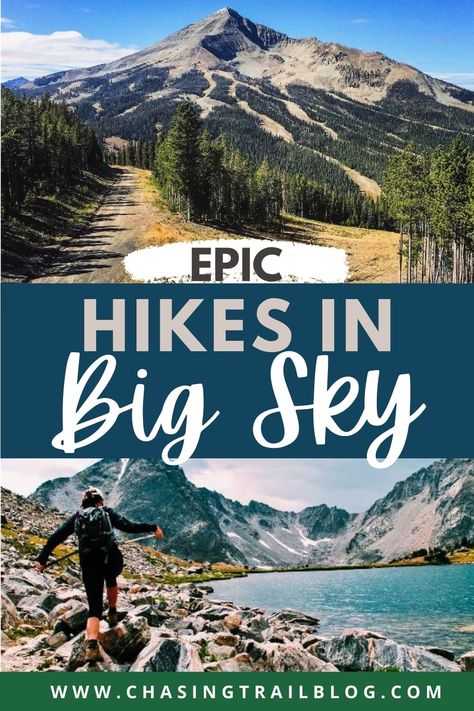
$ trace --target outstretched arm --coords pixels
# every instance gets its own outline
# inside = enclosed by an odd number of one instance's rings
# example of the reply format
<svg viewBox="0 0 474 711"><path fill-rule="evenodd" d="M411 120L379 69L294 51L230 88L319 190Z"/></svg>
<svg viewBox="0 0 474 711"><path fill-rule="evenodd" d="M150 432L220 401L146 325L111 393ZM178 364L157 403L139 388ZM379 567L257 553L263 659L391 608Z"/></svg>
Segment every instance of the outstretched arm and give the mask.
<svg viewBox="0 0 474 711"><path fill-rule="evenodd" d="M68 519L51 534L36 560L40 568L44 567L51 553L57 546L65 541L68 537L74 533L74 525L76 514L75 514Z"/></svg>
<svg viewBox="0 0 474 711"><path fill-rule="evenodd" d="M160 533L157 537L162 538L162 532L156 524L131 522L128 519L111 509L107 509L113 526L122 531L129 533L137 533L148 532L157 534Z"/></svg>

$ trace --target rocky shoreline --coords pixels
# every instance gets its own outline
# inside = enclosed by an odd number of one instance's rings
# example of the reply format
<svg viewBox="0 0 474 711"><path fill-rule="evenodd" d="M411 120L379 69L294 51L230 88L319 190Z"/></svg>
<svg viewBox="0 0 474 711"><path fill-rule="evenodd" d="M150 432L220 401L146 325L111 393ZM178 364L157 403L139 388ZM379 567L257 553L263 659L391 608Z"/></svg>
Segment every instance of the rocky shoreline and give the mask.
<svg viewBox="0 0 474 711"><path fill-rule="evenodd" d="M451 671L474 671L474 650L457 659L448 651L403 645L372 631L351 629L336 637L326 638L318 634L318 620L310 615L287 609L272 613L256 608L240 606L228 601L210 599L212 587L192 582L172 586L163 582L167 575L186 576L193 570L188 562L170 558L134 544L126 545L126 575L120 581L121 591L119 605L122 619L114 629L102 621L100 643L103 660L92 665L84 660L83 647L87 608L78 565L71 561L38 574L33 568L32 559L46 536L63 518L60 514L12 495L4 496L4 516L2 530L2 670L7 671L193 671L209 672L230 671Z"/></svg>

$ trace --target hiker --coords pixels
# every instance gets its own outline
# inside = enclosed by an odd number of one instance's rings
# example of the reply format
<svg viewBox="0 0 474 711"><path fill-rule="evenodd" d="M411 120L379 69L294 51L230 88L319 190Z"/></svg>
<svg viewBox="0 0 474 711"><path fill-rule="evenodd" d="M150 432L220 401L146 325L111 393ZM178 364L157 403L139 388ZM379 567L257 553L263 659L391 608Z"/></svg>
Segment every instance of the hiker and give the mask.
<svg viewBox="0 0 474 711"><path fill-rule="evenodd" d="M56 546L62 543L75 532L78 542L80 564L89 607L86 631L86 658L90 661L96 661L101 658L98 643L100 622L103 612L103 594L105 581L108 603L107 621L111 628L118 623L117 605L118 593L117 577L123 570L123 557L118 547L113 528L129 533L153 532L158 539L163 538L163 532L156 524L140 523L133 523L104 505L104 496L101 490L92 486L84 492L80 509L60 526L49 538L37 558L35 566L39 573L44 569L49 556Z"/></svg>

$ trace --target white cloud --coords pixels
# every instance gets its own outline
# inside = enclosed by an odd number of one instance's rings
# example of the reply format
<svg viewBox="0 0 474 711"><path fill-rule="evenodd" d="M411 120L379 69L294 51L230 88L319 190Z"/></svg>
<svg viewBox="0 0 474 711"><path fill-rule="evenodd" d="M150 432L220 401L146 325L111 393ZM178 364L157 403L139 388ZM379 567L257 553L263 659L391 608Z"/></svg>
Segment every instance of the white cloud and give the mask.
<svg viewBox="0 0 474 711"><path fill-rule="evenodd" d="M131 47L122 47L118 44L99 39L91 39L84 37L79 31L72 30L54 32L48 35L44 35L13 31L4 33L2 40L2 81L21 76L32 79L62 70L87 67L116 60L138 50Z"/></svg>
<svg viewBox="0 0 474 711"><path fill-rule="evenodd" d="M474 90L474 72L435 72L431 75L442 80L470 90Z"/></svg>
<svg viewBox="0 0 474 711"><path fill-rule="evenodd" d="M194 484L215 490L232 499L247 503L252 499L262 502L279 509L297 511L309 506L323 504L341 507L352 512L365 511L375 500L385 495L398 482L434 460L428 459L400 459L392 467L383 471L371 468L364 459L258 459L211 459L205 460L191 459L183 467L186 475Z"/></svg>
<svg viewBox="0 0 474 711"><path fill-rule="evenodd" d="M349 24L356 25L361 25L368 24L372 21L370 19L366 18L356 18L349 21Z"/></svg>
<svg viewBox="0 0 474 711"><path fill-rule="evenodd" d="M1 461L1 486L26 496L33 492L40 484L50 479L61 477L69 477L97 461L97 459L5 459Z"/></svg>
<svg viewBox="0 0 474 711"><path fill-rule="evenodd" d="M12 28L15 26L15 22L11 19L6 17L1 17L1 24L2 28L9 29L7 28Z"/></svg>

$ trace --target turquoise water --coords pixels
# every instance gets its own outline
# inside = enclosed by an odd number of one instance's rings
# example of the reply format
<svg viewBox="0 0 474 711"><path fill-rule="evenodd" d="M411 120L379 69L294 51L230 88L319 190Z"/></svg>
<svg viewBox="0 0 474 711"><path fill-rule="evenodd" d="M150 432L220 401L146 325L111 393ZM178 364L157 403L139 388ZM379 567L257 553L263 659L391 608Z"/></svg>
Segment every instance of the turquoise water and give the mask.
<svg viewBox="0 0 474 711"><path fill-rule="evenodd" d="M256 574L243 578L212 582L215 599L230 600L238 604L259 607L272 611L287 607L313 614L320 620L319 632L324 635L334 635L349 627L361 627L380 632L400 642L441 647L460 654L474 647L474 633L460 633L459 627L474 624L474 565L455 566L451 566L302 572Z"/></svg>

